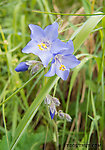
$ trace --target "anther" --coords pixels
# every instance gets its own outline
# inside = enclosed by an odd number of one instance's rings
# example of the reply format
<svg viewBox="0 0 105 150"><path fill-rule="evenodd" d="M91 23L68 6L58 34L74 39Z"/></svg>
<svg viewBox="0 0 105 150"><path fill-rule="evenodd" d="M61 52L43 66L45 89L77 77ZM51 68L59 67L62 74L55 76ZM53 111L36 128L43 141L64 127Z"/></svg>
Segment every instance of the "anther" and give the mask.
<svg viewBox="0 0 105 150"><path fill-rule="evenodd" d="M59 70L65 71L66 69L67 68L63 65L62 64L59 68Z"/></svg>
<svg viewBox="0 0 105 150"><path fill-rule="evenodd" d="M40 44L38 44L38 46L40 50L44 50L44 48L47 49L47 48L46 44L42 43Z"/></svg>

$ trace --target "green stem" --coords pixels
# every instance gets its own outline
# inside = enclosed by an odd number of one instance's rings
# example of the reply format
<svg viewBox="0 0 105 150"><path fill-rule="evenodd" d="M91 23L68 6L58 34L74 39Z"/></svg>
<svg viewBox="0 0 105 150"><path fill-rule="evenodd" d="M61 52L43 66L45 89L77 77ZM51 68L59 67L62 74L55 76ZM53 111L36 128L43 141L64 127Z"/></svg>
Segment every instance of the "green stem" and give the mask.
<svg viewBox="0 0 105 150"><path fill-rule="evenodd" d="M3 120L5 128L6 137L7 141L8 149L9 150L9 142L8 137L6 124L5 115L5 110L4 103L2 108L3 116ZM4 101L4 98L3 99Z"/></svg>
<svg viewBox="0 0 105 150"><path fill-rule="evenodd" d="M89 14L76 14L64 13L60 13L52 12L40 11L36 10L32 10L32 12L43 14L48 14L57 15L70 16L92 16L101 15L105 15L105 13L101 13Z"/></svg>

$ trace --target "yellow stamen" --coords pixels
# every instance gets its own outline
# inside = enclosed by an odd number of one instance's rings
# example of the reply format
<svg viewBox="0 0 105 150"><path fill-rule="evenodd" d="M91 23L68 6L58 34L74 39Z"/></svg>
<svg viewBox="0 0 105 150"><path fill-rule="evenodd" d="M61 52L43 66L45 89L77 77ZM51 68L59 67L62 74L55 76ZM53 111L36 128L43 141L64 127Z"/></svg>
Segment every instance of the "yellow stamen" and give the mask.
<svg viewBox="0 0 105 150"><path fill-rule="evenodd" d="M43 49L39 43L38 45L39 49L42 50L43 50Z"/></svg>
<svg viewBox="0 0 105 150"><path fill-rule="evenodd" d="M63 65L62 64L59 68L59 70L65 71L66 69L67 68Z"/></svg>
<svg viewBox="0 0 105 150"><path fill-rule="evenodd" d="M42 43L40 44L38 44L39 49L42 50L44 49L42 48L47 48L46 44Z"/></svg>
<svg viewBox="0 0 105 150"><path fill-rule="evenodd" d="M46 44L42 43L40 44L45 48L47 48Z"/></svg>

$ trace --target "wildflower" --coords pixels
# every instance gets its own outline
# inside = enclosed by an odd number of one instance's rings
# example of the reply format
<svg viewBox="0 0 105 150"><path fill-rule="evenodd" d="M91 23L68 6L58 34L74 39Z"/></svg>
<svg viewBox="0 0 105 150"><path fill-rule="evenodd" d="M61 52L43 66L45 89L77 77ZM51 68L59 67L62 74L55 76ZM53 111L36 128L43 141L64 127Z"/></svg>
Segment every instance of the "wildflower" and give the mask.
<svg viewBox="0 0 105 150"><path fill-rule="evenodd" d="M15 71L20 72L22 71L23 72L28 70L29 67L30 66L25 63L27 62L21 62L15 69Z"/></svg>
<svg viewBox="0 0 105 150"><path fill-rule="evenodd" d="M72 119L69 114L64 113L62 110L59 110L58 115L61 119L65 119L69 122L71 122Z"/></svg>
<svg viewBox="0 0 105 150"><path fill-rule="evenodd" d="M66 80L69 74L70 70L70 68L73 68L77 66L80 62L77 58L73 55L72 54L74 50L74 48L72 40L70 40L66 43L64 44L66 44L66 48L64 49L63 47L62 49L57 51L58 50L54 50L53 53L53 59L51 63L51 67L50 69L45 76L50 77L50 76L54 76L56 74L64 80Z"/></svg>
<svg viewBox="0 0 105 150"><path fill-rule="evenodd" d="M57 50L61 48L62 47L66 48L64 47L66 46L64 42L61 42L58 38L57 40L58 34L58 23L56 22L51 25L48 25L44 30L40 27L36 25L30 24L29 27L31 31L31 41L23 48L22 52L25 53L32 53L36 55L40 58L42 62L45 67L47 66L50 60L53 56L52 52L55 48Z"/></svg>

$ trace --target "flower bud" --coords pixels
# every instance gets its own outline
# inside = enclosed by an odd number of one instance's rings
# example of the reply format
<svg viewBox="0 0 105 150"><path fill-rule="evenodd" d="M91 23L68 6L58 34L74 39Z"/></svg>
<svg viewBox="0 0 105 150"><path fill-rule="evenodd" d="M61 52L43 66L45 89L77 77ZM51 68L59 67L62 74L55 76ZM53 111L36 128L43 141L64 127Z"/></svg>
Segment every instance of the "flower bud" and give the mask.
<svg viewBox="0 0 105 150"><path fill-rule="evenodd" d="M60 104L59 100L55 97L52 97L52 99L56 106L59 106Z"/></svg>
<svg viewBox="0 0 105 150"><path fill-rule="evenodd" d="M21 62L15 69L15 71L20 72L22 71L23 72L28 70L29 66L26 62Z"/></svg>
<svg viewBox="0 0 105 150"><path fill-rule="evenodd" d="M51 101L48 97L47 95L44 101L46 103L44 104L50 105Z"/></svg>
<svg viewBox="0 0 105 150"><path fill-rule="evenodd" d="M71 122L72 119L69 114L64 113L62 110L59 110L58 115L61 119L65 119L69 122Z"/></svg>
<svg viewBox="0 0 105 150"><path fill-rule="evenodd" d="M69 122L71 122L72 119L69 114L65 114L65 119Z"/></svg>
<svg viewBox="0 0 105 150"><path fill-rule="evenodd" d="M57 106L61 105L60 104L59 100L55 97L52 97L52 96L48 94L46 97L47 99L46 103L47 101L52 102Z"/></svg>
<svg viewBox="0 0 105 150"><path fill-rule="evenodd" d="M64 119L64 114L62 110L59 110L58 115L61 119Z"/></svg>
<svg viewBox="0 0 105 150"><path fill-rule="evenodd" d="M54 103L51 103L50 108L50 113L51 119L53 119L56 112L56 108Z"/></svg>

